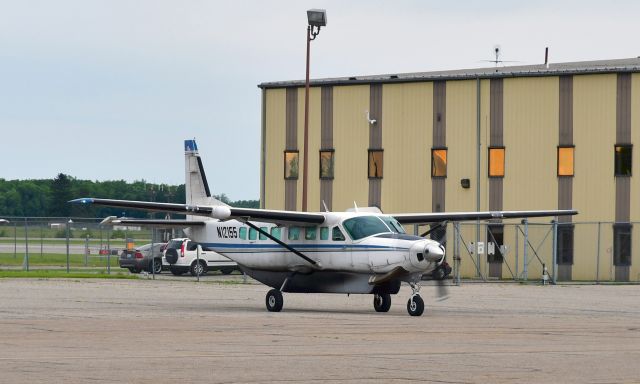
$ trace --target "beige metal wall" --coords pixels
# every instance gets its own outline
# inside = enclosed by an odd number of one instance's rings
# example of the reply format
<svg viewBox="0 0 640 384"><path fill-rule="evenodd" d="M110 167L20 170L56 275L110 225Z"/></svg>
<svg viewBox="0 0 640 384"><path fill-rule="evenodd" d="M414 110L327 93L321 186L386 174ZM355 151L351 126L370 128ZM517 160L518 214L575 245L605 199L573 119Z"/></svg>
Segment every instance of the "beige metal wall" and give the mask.
<svg viewBox="0 0 640 384"><path fill-rule="evenodd" d="M433 83L388 84L383 86L382 114L383 118L382 139L384 154L384 176L382 180L382 209L386 212L427 212L431 210L432 196L430 170L430 150L432 146L433 117Z"/></svg>
<svg viewBox="0 0 640 384"><path fill-rule="evenodd" d="M557 151L559 128L559 77L554 76L543 78L504 78L504 142L506 149L506 174L504 180L504 209L552 209L558 207ZM433 82L383 85L382 146L384 150L384 176L382 180L382 209L387 212L431 211L430 151L433 137ZM575 175L573 179L573 207L581 212L574 222L615 220L615 187L613 149L616 139L616 74L598 74L573 76L573 139L575 146ZM333 184L333 208L343 210L353 206L354 201L364 207L368 201L367 152L369 144L369 126L364 113L370 108L370 85L346 85L333 87L333 116L335 159L335 178ZM446 144L449 149L446 184L446 211L476 211L476 132L477 84L474 79L446 82ZM284 208L283 152L285 140L285 89L267 89L266 93L265 140L265 207L275 209ZM610 224L600 225L600 245L597 241L597 223L589 226L576 225L572 276L574 280L612 279L613 230ZM320 145L320 88L311 88L309 130L309 210L319 210L318 152ZM631 127L634 149L630 220L640 220L640 158L638 154L640 139L640 74L632 74ZM480 107L481 135L481 210L488 210L487 150L490 120L490 80L482 80ZM640 281L640 224L633 227L631 281ZM303 157L304 89L300 87L298 97L298 135L301 170ZM505 259L513 270L515 264L514 227L506 227L505 243L511 247ZM475 266L463 250L462 276L475 276ZM475 241L474 226L464 226L462 232L466 242ZM297 206L301 209L302 177L299 173ZM463 189L459 184L462 178L470 178L471 188ZM487 273L486 255L482 255L481 272ZM531 264L530 274L540 273L536 262ZM510 279L511 275L505 266L502 276ZM486 241L486 234L482 231L480 241ZM453 251L451 240L447 251Z"/></svg>
<svg viewBox="0 0 640 384"><path fill-rule="evenodd" d="M284 162L283 155L285 147L286 121L286 89L268 89L266 92L266 104L265 129L266 133L265 142L265 186L264 207L270 209L284 209Z"/></svg>
<svg viewBox="0 0 640 384"><path fill-rule="evenodd" d="M634 144L633 152L633 175L631 179L630 219L640 221L640 74L633 74L631 80L631 139ZM632 237L632 249L633 255L630 273L630 280L640 281L640 223L633 226Z"/></svg>
<svg viewBox="0 0 640 384"><path fill-rule="evenodd" d="M333 188L333 210L340 211L352 207L354 201L360 206L367 206L368 200L367 153L369 142L369 127L364 112L369 109L369 99L370 89L369 85L359 85L357 86L335 86L333 92L334 102L333 106L334 116L333 121L335 157L335 170ZM384 163L385 176L389 167Z"/></svg>

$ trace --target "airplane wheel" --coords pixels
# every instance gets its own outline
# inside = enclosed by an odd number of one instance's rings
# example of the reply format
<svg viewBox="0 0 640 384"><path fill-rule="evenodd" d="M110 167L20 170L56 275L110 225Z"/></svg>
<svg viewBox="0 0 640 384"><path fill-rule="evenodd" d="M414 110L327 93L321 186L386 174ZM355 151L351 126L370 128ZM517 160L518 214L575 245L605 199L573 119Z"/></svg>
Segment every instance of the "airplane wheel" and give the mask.
<svg viewBox="0 0 640 384"><path fill-rule="evenodd" d="M388 312L390 308L391 304L391 298L390 294L374 294L374 301L373 299L374 309L378 312Z"/></svg>
<svg viewBox="0 0 640 384"><path fill-rule="evenodd" d="M407 305L407 309L408 313L412 316L420 316L423 314L424 310L424 302L420 296L416 294L411 298L408 300Z"/></svg>
<svg viewBox="0 0 640 384"><path fill-rule="evenodd" d="M282 310L283 304L283 297L280 291L276 289L272 289L267 293L266 298L266 306L269 312L278 312Z"/></svg>

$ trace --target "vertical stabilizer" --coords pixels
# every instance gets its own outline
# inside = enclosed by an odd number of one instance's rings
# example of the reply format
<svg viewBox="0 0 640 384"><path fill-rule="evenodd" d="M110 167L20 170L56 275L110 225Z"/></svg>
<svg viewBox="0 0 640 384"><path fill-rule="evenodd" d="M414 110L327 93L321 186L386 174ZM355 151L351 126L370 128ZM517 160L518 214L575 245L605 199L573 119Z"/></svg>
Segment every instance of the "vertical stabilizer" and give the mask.
<svg viewBox="0 0 640 384"><path fill-rule="evenodd" d="M186 196L185 203L191 205L227 205L211 196L211 194L201 158L198 152L196 141L193 139L184 141L185 155L185 190Z"/></svg>

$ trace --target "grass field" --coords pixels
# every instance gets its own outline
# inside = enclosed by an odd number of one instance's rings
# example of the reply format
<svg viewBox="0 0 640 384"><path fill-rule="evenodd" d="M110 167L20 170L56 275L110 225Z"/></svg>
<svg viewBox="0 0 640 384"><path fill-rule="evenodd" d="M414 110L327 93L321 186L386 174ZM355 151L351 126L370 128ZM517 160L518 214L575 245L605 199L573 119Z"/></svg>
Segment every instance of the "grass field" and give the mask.
<svg viewBox="0 0 640 384"><path fill-rule="evenodd" d="M87 262L85 265L85 255L71 254L69 257L69 263L70 267L86 267L107 268L107 260L110 260L111 267L119 268L118 260L118 256L112 256L108 259L107 256L98 256L92 255L87 258ZM66 267L67 262L67 258L66 254L43 253L31 253L29 256L29 266L36 266ZM19 253L14 257L13 253L0 253L0 269L3 266L22 266L24 262L24 253Z"/></svg>
<svg viewBox="0 0 640 384"><path fill-rule="evenodd" d="M128 272L123 272L119 271L115 273L108 274L102 271L90 272L92 271L72 271L68 273L65 271L41 270L29 271L12 271L0 270L0 278L40 278L38 279L47 278L90 278L113 279L138 279L138 276L129 274Z"/></svg>

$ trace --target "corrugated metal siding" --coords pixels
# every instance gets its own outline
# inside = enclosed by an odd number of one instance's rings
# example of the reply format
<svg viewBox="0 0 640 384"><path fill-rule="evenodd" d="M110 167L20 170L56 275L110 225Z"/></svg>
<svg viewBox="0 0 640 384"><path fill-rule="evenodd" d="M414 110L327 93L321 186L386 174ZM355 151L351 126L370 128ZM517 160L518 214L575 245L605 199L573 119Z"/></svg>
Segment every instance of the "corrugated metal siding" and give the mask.
<svg viewBox="0 0 640 384"><path fill-rule="evenodd" d="M631 141L634 145L632 157L633 164L632 168L631 187L630 216L632 220L640 220L640 138L640 74L633 74L631 78ZM636 224L633 228L632 237L632 258L630 274L630 279L640 282L640 225Z"/></svg>
<svg viewBox="0 0 640 384"><path fill-rule="evenodd" d="M321 149L333 149L333 87L322 87L321 94L321 141ZM324 210L322 202L324 202L329 210L332 210L333 180L324 179L320 181L320 210ZM334 161L335 159L335 152L334 154Z"/></svg>
<svg viewBox="0 0 640 384"><path fill-rule="evenodd" d="M359 206L367 206L368 196L367 161L368 157L367 151L369 144L369 125L364 116L364 112L369 108L369 85L334 87L333 93L334 101L333 110L334 114L333 127L334 145L336 153L335 172L333 196L333 210L341 211L353 206L355 200Z"/></svg>
<svg viewBox="0 0 640 384"><path fill-rule="evenodd" d="M506 148L505 159L506 170L504 179L502 208L509 210L516 209L527 210L546 209L556 206L558 201L557 154L557 140L559 133L559 82L557 77L537 78L504 79L504 129L503 142Z"/></svg>
<svg viewBox="0 0 640 384"><path fill-rule="evenodd" d="M416 83L414 84L400 84L384 85L383 102L384 129L382 133L384 149L384 177L382 181L383 194L382 199L382 206L385 212L413 212L417 211L430 212L431 206L430 149L432 145L433 87L432 83Z"/></svg>
<svg viewBox="0 0 640 384"><path fill-rule="evenodd" d="M321 138L321 118L322 114L321 99L321 88L311 88L309 94L309 105L308 148L309 152L308 157L307 211L316 211L320 210L319 154ZM302 161L304 154L304 89L300 88L298 96L299 118L298 140ZM298 209L302 210L302 173L298 182Z"/></svg>
<svg viewBox="0 0 640 384"><path fill-rule="evenodd" d="M575 161L575 172L573 194L573 208L578 210L580 214L575 221L614 221L614 211L615 191L613 151L615 141L616 101L616 75L589 75L587 76L575 76L573 80L573 96L574 142L576 146ZM578 279L592 278L595 264L593 254L597 247L597 227L577 227L574 242L574 255L573 278ZM600 272L602 280L611 278L612 254L610 248L613 243L613 234L610 226L604 224L601 229Z"/></svg>
<svg viewBox="0 0 640 384"><path fill-rule="evenodd" d="M285 150L298 150L298 88L286 88L286 135ZM298 180L285 180L285 192L284 197L286 210L297 210L297 188ZM302 176L302 157L303 155L300 151L298 160L299 162L299 180Z"/></svg>
<svg viewBox="0 0 640 384"><path fill-rule="evenodd" d="M284 164L283 154L285 149L286 137L286 89L268 89L266 92L266 98L265 102L266 106L265 127L266 132L265 143L265 188L264 207L270 209L284 209L284 197L285 193L284 172L283 168Z"/></svg>

